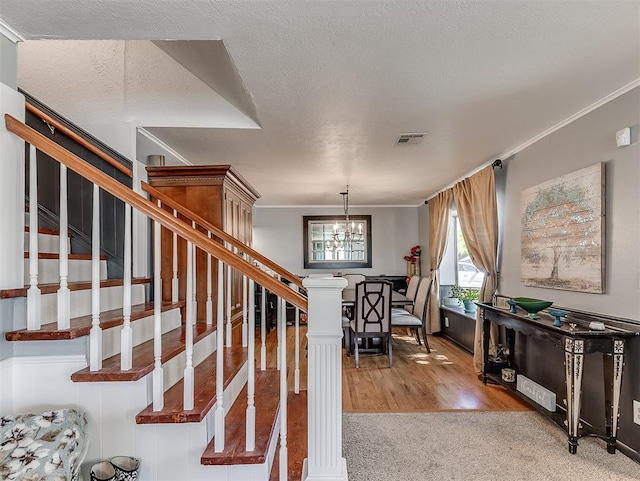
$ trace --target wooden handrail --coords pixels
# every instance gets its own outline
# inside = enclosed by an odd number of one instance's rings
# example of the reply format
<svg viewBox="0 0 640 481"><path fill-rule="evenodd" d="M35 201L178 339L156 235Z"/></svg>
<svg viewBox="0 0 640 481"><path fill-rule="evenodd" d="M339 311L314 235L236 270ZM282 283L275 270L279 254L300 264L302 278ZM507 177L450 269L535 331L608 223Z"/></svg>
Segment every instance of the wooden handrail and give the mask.
<svg viewBox="0 0 640 481"><path fill-rule="evenodd" d="M92 144L88 142L83 138L65 126L49 115L45 113L30 103L26 102L26 109L49 124L53 126L73 140L93 153L132 179L133 175L132 170L122 164Z"/></svg>
<svg viewBox="0 0 640 481"><path fill-rule="evenodd" d="M154 198L159 200L164 204L180 213L192 221L208 230L215 236L221 240L226 241L234 247L246 253L256 260L297 286L302 288L303 286L300 278L258 252L212 224L197 214L182 205L164 193L145 182L141 182L142 189Z"/></svg>
<svg viewBox="0 0 640 481"><path fill-rule="evenodd" d="M199 231L179 220L165 210L159 208L153 203L86 162L56 143L10 115L5 113L5 122L8 130L51 157L88 180L98 185L104 190L130 205L150 218L218 259L247 276L293 305L305 311L308 309L307 298L233 253L220 244Z"/></svg>

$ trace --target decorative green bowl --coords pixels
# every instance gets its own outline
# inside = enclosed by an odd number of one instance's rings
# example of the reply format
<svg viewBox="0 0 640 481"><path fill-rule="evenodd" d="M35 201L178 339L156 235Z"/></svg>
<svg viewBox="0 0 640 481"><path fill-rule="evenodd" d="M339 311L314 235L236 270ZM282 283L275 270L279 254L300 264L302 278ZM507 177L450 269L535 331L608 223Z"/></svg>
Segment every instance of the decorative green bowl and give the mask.
<svg viewBox="0 0 640 481"><path fill-rule="evenodd" d="M536 299L532 298L522 297L517 297L512 299L516 304L523 309L528 312L528 316L532 319L539 319L538 312L551 306L553 302Z"/></svg>

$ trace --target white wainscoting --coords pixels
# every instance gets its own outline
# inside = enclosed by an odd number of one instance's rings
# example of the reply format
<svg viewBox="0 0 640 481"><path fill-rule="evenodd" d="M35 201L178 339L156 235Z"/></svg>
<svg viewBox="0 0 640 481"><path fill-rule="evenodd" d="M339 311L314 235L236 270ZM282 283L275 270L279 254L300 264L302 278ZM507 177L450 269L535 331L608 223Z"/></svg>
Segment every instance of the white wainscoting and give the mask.
<svg viewBox="0 0 640 481"><path fill-rule="evenodd" d="M73 383L70 378L72 373L87 366L85 356L71 355L67 356L40 356L16 357L0 361L0 379L2 391L0 395L0 412L37 412L63 407L83 407L88 413L90 442L87 455L82 470L83 479L88 480L91 465L118 455L136 456L142 459L140 479L152 481L202 481L216 479L232 480L267 479L265 466L253 466L246 469L230 467L210 467L200 465L200 458L213 432L213 409L203 422L177 425L136 425L134 416L151 403L151 374L135 382ZM231 406L245 384L247 377L246 363L225 392L225 406Z"/></svg>
<svg viewBox="0 0 640 481"><path fill-rule="evenodd" d="M0 361L0 415L13 413L13 391L12 387L13 383L13 357Z"/></svg>

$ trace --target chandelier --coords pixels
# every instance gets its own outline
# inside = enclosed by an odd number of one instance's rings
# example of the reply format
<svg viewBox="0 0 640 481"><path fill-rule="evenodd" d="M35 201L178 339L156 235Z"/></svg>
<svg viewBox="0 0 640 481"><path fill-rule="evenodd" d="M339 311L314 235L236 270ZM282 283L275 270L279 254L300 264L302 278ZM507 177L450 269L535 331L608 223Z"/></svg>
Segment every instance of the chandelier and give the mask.
<svg viewBox="0 0 640 481"><path fill-rule="evenodd" d="M363 224L361 223L350 222L349 214L348 187L350 186L347 185L346 191L340 192L343 198L343 207L345 216L344 225L344 230L341 232L340 226L344 223L336 221L334 225L334 231L333 238L335 247L342 247L347 244L351 244L355 242L359 242L363 240Z"/></svg>

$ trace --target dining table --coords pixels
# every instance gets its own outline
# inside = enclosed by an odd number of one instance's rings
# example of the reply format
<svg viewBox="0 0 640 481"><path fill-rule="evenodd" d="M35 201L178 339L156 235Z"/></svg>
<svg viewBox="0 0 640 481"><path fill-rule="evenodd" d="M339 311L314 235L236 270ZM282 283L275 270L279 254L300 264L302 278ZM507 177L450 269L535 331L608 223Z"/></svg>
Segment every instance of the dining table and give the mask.
<svg viewBox="0 0 640 481"><path fill-rule="evenodd" d="M401 293L396 291L392 291L392 297L391 301L392 307L402 307L413 304L413 301ZM344 289L342 292L342 307L353 307L355 304L355 289Z"/></svg>

